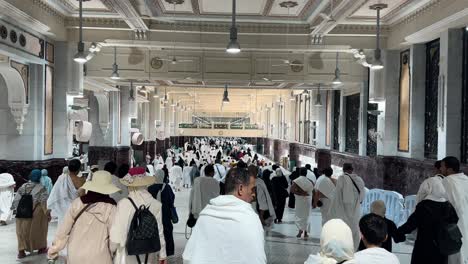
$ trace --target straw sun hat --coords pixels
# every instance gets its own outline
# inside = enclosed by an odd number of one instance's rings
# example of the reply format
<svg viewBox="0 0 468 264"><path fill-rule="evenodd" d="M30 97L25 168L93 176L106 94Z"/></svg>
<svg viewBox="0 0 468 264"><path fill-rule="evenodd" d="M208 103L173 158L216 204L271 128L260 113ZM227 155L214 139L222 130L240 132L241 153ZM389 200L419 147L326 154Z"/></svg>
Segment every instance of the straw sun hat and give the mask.
<svg viewBox="0 0 468 264"><path fill-rule="evenodd" d="M82 188L86 190L107 195L110 194L120 191L120 189L116 187L116 186L112 184L112 176L109 172L105 171L97 171L93 173L93 177L91 181L86 182L82 187Z"/></svg>
<svg viewBox="0 0 468 264"><path fill-rule="evenodd" d="M136 168L131 168L126 176L119 180L124 185L128 187L142 187L151 185L155 183L155 177L146 175L146 171L145 168L141 167L134 167Z"/></svg>

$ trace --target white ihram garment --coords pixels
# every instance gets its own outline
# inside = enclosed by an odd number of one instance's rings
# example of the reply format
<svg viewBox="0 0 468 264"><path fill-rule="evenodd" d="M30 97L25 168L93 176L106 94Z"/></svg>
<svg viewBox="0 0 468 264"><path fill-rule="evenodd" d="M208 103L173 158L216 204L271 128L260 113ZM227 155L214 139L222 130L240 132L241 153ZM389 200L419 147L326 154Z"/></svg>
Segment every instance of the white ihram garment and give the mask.
<svg viewBox="0 0 468 264"><path fill-rule="evenodd" d="M191 179L190 174L193 168L192 166L185 166L183 169L183 183L184 187L186 185L189 187L191 187Z"/></svg>
<svg viewBox="0 0 468 264"><path fill-rule="evenodd" d="M4 173L0 174L0 221L5 221L5 222L10 220L12 215L11 207L13 202L14 196L14 185L16 184L12 175L7 173Z"/></svg>
<svg viewBox="0 0 468 264"><path fill-rule="evenodd" d="M183 171L181 167L177 165L175 166L173 166L169 171L169 178L170 182L173 187L174 188L179 189L181 186L183 175Z"/></svg>
<svg viewBox="0 0 468 264"><path fill-rule="evenodd" d="M308 196L295 195L295 204L296 224L299 230L306 231L308 230L308 220L311 208L311 197L314 186L312 182L304 176L301 176L294 180L294 183L301 188L301 189L309 194Z"/></svg>
<svg viewBox="0 0 468 264"><path fill-rule="evenodd" d="M327 197L321 197L320 200L322 202L322 206L320 207L322 218L322 225L324 225L327 221L331 219L329 213L330 208L331 204L331 201L333 198L335 190L335 186L331 179L323 175L323 176L319 177L316 183L315 189L319 191L321 193Z"/></svg>
<svg viewBox="0 0 468 264"><path fill-rule="evenodd" d="M58 225L61 224L66 213L74 199L78 198L78 193L69 175L67 174L61 174L54 185L50 194L47 201L47 208L51 211L51 215L58 217Z"/></svg>
<svg viewBox="0 0 468 264"><path fill-rule="evenodd" d="M360 241L359 221L361 216L361 203L365 196L365 186L363 180L358 176L354 174L348 174L346 173L338 178L334 196L332 200L329 213L329 217L332 219L341 219L351 228L353 236L355 249L357 249ZM353 180L359 189L359 193L358 191L353 183Z"/></svg>
<svg viewBox="0 0 468 264"><path fill-rule="evenodd" d="M250 204L232 195L222 195L212 199L208 205L203 209L184 250L183 257L184 264L243 264L247 263L252 264L266 264L266 257L264 249L264 232L258 216L255 212Z"/></svg>

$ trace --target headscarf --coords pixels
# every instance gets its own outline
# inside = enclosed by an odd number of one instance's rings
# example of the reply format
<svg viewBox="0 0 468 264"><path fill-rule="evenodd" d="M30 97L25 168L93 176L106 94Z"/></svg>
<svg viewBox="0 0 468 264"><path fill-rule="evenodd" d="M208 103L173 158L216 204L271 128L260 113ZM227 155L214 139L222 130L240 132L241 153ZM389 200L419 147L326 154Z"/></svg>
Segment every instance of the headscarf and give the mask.
<svg viewBox="0 0 468 264"><path fill-rule="evenodd" d="M40 180L42 176L42 172L38 169L35 169L31 171L30 175L30 179L31 181L36 183L40 183Z"/></svg>
<svg viewBox="0 0 468 264"><path fill-rule="evenodd" d="M158 169L157 171L156 169L156 172L154 176L156 179L156 184L160 184L164 183L164 179L165 173L162 169Z"/></svg>
<svg viewBox="0 0 468 264"><path fill-rule="evenodd" d="M347 264L356 263L353 261L354 255L354 249L353 238L351 230L346 224L345 222L340 219L333 219L324 224L322 229L320 241L321 250L317 255L308 257L310 259L319 260L314 262L310 261L305 262L307 263L334 264L343 262Z"/></svg>
<svg viewBox="0 0 468 264"><path fill-rule="evenodd" d="M379 200L375 200L377 201L372 202L370 207L371 213L373 213L380 216L385 218L386 210L386 206L384 202L385 201Z"/></svg>
<svg viewBox="0 0 468 264"><path fill-rule="evenodd" d="M41 173L43 177L44 176L48 176L48 172L47 169L42 169Z"/></svg>
<svg viewBox="0 0 468 264"><path fill-rule="evenodd" d="M445 202L447 201L446 196L446 192L441 180L437 177L433 177L426 180L426 184L425 184L421 187L427 195L424 199L426 200L430 200L438 202Z"/></svg>

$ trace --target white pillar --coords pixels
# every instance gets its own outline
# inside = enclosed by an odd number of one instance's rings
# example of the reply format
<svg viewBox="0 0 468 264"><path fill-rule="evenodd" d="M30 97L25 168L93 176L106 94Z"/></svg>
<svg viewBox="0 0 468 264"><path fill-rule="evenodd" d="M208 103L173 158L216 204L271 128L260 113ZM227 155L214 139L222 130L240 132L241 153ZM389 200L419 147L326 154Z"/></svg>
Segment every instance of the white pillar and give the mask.
<svg viewBox="0 0 468 264"><path fill-rule="evenodd" d="M438 160L448 156L454 156L460 159L461 131L462 109L462 96L463 44L463 29L450 29L441 34L440 43L440 63L439 94L438 101L442 100L443 104L442 109L439 110L442 120L439 121L438 146Z"/></svg>

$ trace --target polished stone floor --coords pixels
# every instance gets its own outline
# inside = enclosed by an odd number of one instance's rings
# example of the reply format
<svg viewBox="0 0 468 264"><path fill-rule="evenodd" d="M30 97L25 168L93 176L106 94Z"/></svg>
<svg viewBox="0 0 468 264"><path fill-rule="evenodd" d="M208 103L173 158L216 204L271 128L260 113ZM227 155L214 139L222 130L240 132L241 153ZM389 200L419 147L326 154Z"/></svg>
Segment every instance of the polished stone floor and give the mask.
<svg viewBox="0 0 468 264"><path fill-rule="evenodd" d="M294 224L294 210L286 209L283 223L275 226L266 235L266 244L265 248L267 255L268 263L281 264L285 263L294 264L303 263L307 258L309 254L318 252L319 246L320 224L321 222L320 213L314 210L310 218L311 226L311 238L307 241L299 240L295 237L297 230ZM48 263L44 255L39 256L35 255L29 256L19 261L16 258L16 248L17 246L15 228L15 224L12 223L6 226L0 226L0 263L5 264L28 263ZM176 247L176 255L169 260L169 263L182 263L181 256L186 242L185 233L185 224L188 214L188 204L189 190L185 190L176 193L176 205L180 219L180 223L174 226L174 236ZM401 264L406 264L410 263L412 245L404 243L394 245L394 252L400 260ZM49 224L49 242L50 244L57 228L56 223ZM57 261L57 263L63 263L63 261Z"/></svg>

